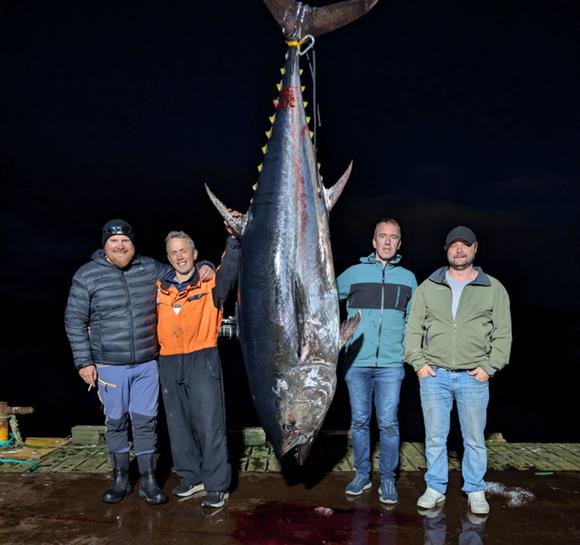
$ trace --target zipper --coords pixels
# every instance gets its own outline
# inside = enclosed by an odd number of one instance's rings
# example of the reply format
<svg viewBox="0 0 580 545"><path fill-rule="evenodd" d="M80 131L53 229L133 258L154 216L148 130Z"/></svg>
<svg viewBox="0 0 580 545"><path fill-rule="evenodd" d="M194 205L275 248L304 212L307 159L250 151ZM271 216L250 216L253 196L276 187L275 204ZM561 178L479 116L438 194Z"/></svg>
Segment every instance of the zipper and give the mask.
<svg viewBox="0 0 580 545"><path fill-rule="evenodd" d="M379 362L380 344L382 328L383 319L384 297L384 287L385 271L388 265L387 264L382 267L381 293L381 298L380 315L378 331L377 340L376 356L376 360L375 367L378 367Z"/></svg>
<svg viewBox="0 0 580 545"><path fill-rule="evenodd" d="M120 271L127 297L130 318L131 336L132 360L132 364L136 361L135 338L135 332L133 315L131 303L129 290L127 282L124 271Z"/></svg>

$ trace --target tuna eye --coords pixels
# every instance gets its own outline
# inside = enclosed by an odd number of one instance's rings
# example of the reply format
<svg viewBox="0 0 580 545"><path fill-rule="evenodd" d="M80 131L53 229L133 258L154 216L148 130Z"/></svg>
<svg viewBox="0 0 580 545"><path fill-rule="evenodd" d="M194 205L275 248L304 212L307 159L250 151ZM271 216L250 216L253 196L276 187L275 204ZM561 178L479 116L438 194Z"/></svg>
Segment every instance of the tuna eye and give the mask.
<svg viewBox="0 0 580 545"><path fill-rule="evenodd" d="M282 426L283 430L284 431L288 432L292 431L295 427L295 420L294 422L286 423Z"/></svg>

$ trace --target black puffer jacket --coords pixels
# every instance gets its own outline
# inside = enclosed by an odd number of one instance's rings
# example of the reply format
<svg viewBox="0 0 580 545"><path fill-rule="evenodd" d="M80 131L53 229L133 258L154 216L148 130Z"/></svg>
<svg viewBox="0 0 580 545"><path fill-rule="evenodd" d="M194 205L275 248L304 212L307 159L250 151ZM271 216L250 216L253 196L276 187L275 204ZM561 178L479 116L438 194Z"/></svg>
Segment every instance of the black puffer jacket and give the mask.
<svg viewBox="0 0 580 545"><path fill-rule="evenodd" d="M80 368L93 363L116 364L129 364L146 362L157 357L158 347L156 332L156 280L166 274L170 268L149 257L136 256L128 267L122 270L107 261L103 250L97 250L91 257L91 261L80 268L74 275L65 312L65 327L72 349L75 366Z"/></svg>

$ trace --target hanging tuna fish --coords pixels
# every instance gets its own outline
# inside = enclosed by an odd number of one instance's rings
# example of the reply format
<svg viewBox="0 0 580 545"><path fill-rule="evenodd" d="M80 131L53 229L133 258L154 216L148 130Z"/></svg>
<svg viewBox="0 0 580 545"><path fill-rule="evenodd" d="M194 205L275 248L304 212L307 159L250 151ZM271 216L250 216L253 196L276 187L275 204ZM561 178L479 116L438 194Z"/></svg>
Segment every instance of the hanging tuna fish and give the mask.
<svg viewBox="0 0 580 545"><path fill-rule="evenodd" d="M313 8L292 0L264 0L284 32L288 47L279 94L274 102L276 110L268 140L257 186L250 209L243 217L232 217L225 206L208 190L211 200L228 223L242 238L238 313L241 343L253 400L262 425L278 457L293 449L299 465L304 462L333 398L336 384L336 366L340 348L356 328L358 318L339 329L339 310L329 234L328 214L338 198L349 176L351 166L332 188L326 189L322 185L304 106L300 77L299 60L303 50L313 43L314 37L344 25L366 13L377 1L347 1L320 8Z"/></svg>

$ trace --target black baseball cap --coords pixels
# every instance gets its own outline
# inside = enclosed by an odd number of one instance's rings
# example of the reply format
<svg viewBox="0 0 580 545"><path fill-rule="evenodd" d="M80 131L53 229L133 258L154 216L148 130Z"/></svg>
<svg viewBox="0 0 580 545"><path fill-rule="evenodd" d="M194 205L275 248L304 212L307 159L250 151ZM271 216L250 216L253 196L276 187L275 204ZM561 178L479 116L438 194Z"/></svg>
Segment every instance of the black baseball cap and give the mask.
<svg viewBox="0 0 580 545"><path fill-rule="evenodd" d="M477 242L476 236L474 232L469 228L464 226L457 226L451 230L446 237L445 246L446 251L452 243L459 240L470 246Z"/></svg>

